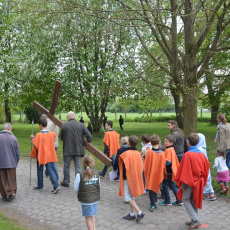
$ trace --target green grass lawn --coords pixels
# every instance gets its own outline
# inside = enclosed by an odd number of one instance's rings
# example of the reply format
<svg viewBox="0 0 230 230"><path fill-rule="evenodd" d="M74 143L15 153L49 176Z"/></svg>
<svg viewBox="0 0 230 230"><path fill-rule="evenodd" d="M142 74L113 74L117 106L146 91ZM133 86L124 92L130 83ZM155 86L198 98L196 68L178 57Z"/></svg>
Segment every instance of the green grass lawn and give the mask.
<svg viewBox="0 0 230 230"><path fill-rule="evenodd" d="M124 130L121 132L118 122L114 122L114 129L120 133L120 137L133 135L137 135L139 138L139 142L137 147L139 151L141 148L141 140L140 138L142 134L149 134L151 135L155 133L160 136L162 142L163 144L165 136L169 134L169 131L167 127L167 122L142 123L134 122L128 122L124 124ZM208 123L202 122L198 122L198 132L205 134L207 145L207 150L211 166L211 170L213 178L213 185L216 191L220 191L219 186L215 179L217 172L212 170L212 166L213 166L216 155L216 144L214 140L217 130L216 125L211 125ZM14 135L18 138L20 148L21 156L25 157L29 157L29 154L31 150L31 142L30 137L32 130L32 124L17 123L13 123L13 131ZM93 133L93 140L92 144L97 148L103 152L103 139L104 133L101 129L99 133ZM62 152L62 142L59 138L59 147L57 151L59 162L59 164L63 165ZM103 168L103 164L97 159L95 161L97 170L101 170ZM39 130L38 124L34 124L33 130L35 135Z"/></svg>
<svg viewBox="0 0 230 230"><path fill-rule="evenodd" d="M126 117L124 113L117 112L115 116L115 113L107 112L105 114L108 118L108 120L117 121L119 120L119 116L122 115L124 119L126 118L131 119L138 118L136 117L141 118L142 116L146 116L146 114L138 113L126 113ZM82 115L85 122L89 121L89 119L86 114L87 113L83 112L81 113L76 113L76 120L80 120L81 115ZM174 117L175 115L175 113L153 113L152 116L155 117L165 116L169 117L173 115ZM18 121L20 120L20 116L19 114L15 114L12 116L12 120L14 121ZM61 113L61 119L64 121L68 120L67 119L67 113ZM211 113L209 112L202 112L202 117L211 117ZM198 117L201 117L201 114L199 110L198 113ZM23 118L24 120L26 116L24 114ZM58 116L60 115L56 114L57 117L60 117Z"/></svg>
<svg viewBox="0 0 230 230"><path fill-rule="evenodd" d="M20 226L12 220L8 218L7 218L2 214L0 212L0 229L5 230L24 230L28 229Z"/></svg>

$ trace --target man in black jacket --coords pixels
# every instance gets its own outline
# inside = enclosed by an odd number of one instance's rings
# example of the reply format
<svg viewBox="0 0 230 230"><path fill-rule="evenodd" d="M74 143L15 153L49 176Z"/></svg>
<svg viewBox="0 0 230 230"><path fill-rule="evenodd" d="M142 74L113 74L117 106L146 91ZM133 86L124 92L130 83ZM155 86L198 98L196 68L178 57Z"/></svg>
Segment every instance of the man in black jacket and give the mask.
<svg viewBox="0 0 230 230"><path fill-rule="evenodd" d="M84 135L87 139L87 142L91 143L92 139L92 137L90 133L83 123L81 123L75 120L75 113L71 111L67 113L67 119L68 121L62 125L60 138L63 140L63 151L64 169L63 171L64 177L63 181L60 184L65 187L69 187L70 179L70 163L72 159L73 159L75 167L75 175L80 172L81 168L81 158L85 155L84 146Z"/></svg>

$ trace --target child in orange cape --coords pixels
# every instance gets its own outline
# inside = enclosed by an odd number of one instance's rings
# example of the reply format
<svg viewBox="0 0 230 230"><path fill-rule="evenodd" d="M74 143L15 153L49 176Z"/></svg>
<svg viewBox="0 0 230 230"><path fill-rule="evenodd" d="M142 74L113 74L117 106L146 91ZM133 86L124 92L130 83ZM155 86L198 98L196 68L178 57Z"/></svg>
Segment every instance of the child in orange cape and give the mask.
<svg viewBox="0 0 230 230"><path fill-rule="evenodd" d="M143 163L142 158L136 147L138 143L138 137L133 135L129 137L128 144L128 151L125 152L120 155L119 160L120 179L119 196L122 196L124 198L124 202L129 202L130 206L130 213L126 216L123 217L123 219L130 220L136 220L136 222L138 222L145 217L145 214L140 210L135 201L135 197L137 197L143 194L144 194L143 173ZM135 216L135 212L137 212L137 217Z"/></svg>
<svg viewBox="0 0 230 230"><path fill-rule="evenodd" d="M163 190L165 197L165 201L161 201L159 204L163 206L171 206L172 204L176 206L183 205L182 201L179 200L177 196L178 191L174 183L176 174L179 166L179 162L174 148L174 144L176 141L176 137L173 135L171 134L165 137L165 151L164 149L165 154L166 166L166 170L167 174L166 174L162 184ZM176 200L175 202L171 203L171 201L169 193L169 188L172 190L176 198Z"/></svg>
<svg viewBox="0 0 230 230"><path fill-rule="evenodd" d="M106 121L105 124L105 129L108 130L105 134L104 137L103 141L104 145L104 154L108 156L112 161L112 168L114 165L114 161L115 163L114 157L113 155L117 154L117 151L120 147L120 143L119 145L120 138L119 140L120 135L115 131L112 129L113 125L113 122L111 121ZM104 177L107 171L108 167L108 166L105 165L101 173L100 171L99 174L102 177Z"/></svg>
<svg viewBox="0 0 230 230"><path fill-rule="evenodd" d="M181 162L177 172L175 180L178 186L179 186L179 190L177 195L179 199L183 201L187 212L191 219L191 221L185 223L191 227L188 229L197 229L200 225L198 218L198 209L202 209L203 190L207 182L209 170L209 166L210 166L209 162L203 153L198 149L196 145L198 144L199 138L198 134L192 132L188 137L188 143L187 141L188 151L184 155Z"/></svg>
<svg viewBox="0 0 230 230"><path fill-rule="evenodd" d="M145 170L146 187L149 191L149 196L151 204L149 209L152 213L155 209L157 204L157 194L159 190L160 185L162 182L164 177L165 163L165 156L161 149L161 141L159 136L154 134L154 135L150 137L150 141L152 146L151 150L148 150L146 154L144 166Z"/></svg>

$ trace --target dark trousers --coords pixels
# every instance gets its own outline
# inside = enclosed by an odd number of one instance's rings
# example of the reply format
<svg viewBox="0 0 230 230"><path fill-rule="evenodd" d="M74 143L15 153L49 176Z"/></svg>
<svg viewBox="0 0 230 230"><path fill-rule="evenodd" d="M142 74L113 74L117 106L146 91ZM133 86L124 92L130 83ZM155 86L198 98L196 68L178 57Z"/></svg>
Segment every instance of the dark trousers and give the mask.
<svg viewBox="0 0 230 230"><path fill-rule="evenodd" d="M149 196L151 204L151 206L156 206L157 202L157 195L154 191L150 190L149 191Z"/></svg>

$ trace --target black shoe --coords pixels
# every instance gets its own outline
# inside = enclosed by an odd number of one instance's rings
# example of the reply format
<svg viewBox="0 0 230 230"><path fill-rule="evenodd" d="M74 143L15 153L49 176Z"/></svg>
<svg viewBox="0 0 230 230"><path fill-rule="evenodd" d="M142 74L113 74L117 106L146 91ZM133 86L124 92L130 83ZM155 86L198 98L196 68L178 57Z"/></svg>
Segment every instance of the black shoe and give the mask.
<svg viewBox="0 0 230 230"><path fill-rule="evenodd" d="M137 215L136 222L138 222L145 217L145 213L142 212L141 215Z"/></svg>
<svg viewBox="0 0 230 230"><path fill-rule="evenodd" d="M64 187L69 187L69 184L67 184L62 181L61 180L60 185Z"/></svg>
<svg viewBox="0 0 230 230"><path fill-rule="evenodd" d="M117 176L113 181L119 182L120 180L119 176Z"/></svg>
<svg viewBox="0 0 230 230"><path fill-rule="evenodd" d="M44 189L37 186L36 186L32 189L37 190L42 190Z"/></svg>
<svg viewBox="0 0 230 230"><path fill-rule="evenodd" d="M16 194L12 194L10 195L6 198L7 203L8 202L10 202L15 198Z"/></svg>
<svg viewBox="0 0 230 230"><path fill-rule="evenodd" d="M99 176L103 177L105 176L101 173L103 172L99 172Z"/></svg>
<svg viewBox="0 0 230 230"><path fill-rule="evenodd" d="M123 219L130 220L136 220L136 216L135 215L133 216L130 215L130 212L128 215L123 217Z"/></svg>
<svg viewBox="0 0 230 230"><path fill-rule="evenodd" d="M58 187L50 192L52 192L52 194L55 194L59 192L60 188L61 187Z"/></svg>

